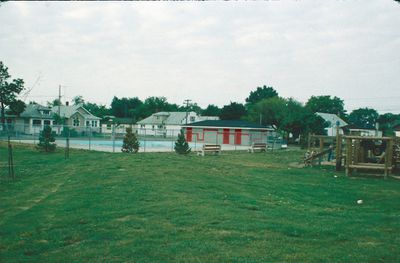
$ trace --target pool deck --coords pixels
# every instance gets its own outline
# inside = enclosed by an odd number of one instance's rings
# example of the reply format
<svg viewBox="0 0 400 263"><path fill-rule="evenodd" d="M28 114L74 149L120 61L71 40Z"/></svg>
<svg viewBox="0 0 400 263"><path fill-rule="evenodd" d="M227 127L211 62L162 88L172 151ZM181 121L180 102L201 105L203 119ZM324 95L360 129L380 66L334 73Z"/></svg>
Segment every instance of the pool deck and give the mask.
<svg viewBox="0 0 400 263"><path fill-rule="evenodd" d="M99 145L95 144L87 145L78 144L74 144L74 140L70 140L70 148L79 149L98 151L121 153L121 146L115 145L114 150L112 145ZM174 141L170 141L171 147L151 147L147 146L143 143L139 149L139 153L150 152L174 152ZM225 145L221 145L222 151L247 150L249 149L249 146ZM39 140L10 140L13 142L32 144L37 144ZM193 152L200 151L202 146L202 144L191 143L190 146ZM66 145L65 140L56 141L57 147L65 147Z"/></svg>

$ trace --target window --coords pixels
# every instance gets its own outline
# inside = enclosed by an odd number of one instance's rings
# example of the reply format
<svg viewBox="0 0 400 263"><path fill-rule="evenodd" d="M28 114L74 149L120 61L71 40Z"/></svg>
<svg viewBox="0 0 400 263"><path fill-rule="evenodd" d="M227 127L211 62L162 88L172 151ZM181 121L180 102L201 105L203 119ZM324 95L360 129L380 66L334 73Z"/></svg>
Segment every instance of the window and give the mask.
<svg viewBox="0 0 400 263"><path fill-rule="evenodd" d="M107 124L106 127L107 130L111 130L111 126L112 128L111 124Z"/></svg>
<svg viewBox="0 0 400 263"><path fill-rule="evenodd" d="M34 119L32 122L33 125L41 125L41 120Z"/></svg>
<svg viewBox="0 0 400 263"><path fill-rule="evenodd" d="M163 128L163 125L158 125L158 128L161 129Z"/></svg>
<svg viewBox="0 0 400 263"><path fill-rule="evenodd" d="M152 126L152 130L154 130L155 126L153 124Z"/></svg>
<svg viewBox="0 0 400 263"><path fill-rule="evenodd" d="M74 118L73 121L73 126L79 126L80 124L80 122L78 118Z"/></svg>
<svg viewBox="0 0 400 263"><path fill-rule="evenodd" d="M86 126L89 127L90 125L90 121L86 121Z"/></svg>
<svg viewBox="0 0 400 263"><path fill-rule="evenodd" d="M143 124L140 125L141 128L145 128L145 125Z"/></svg>
<svg viewBox="0 0 400 263"><path fill-rule="evenodd" d="M92 127L97 127L97 121L92 121Z"/></svg>
<svg viewBox="0 0 400 263"><path fill-rule="evenodd" d="M49 120L44 120L44 125L50 125L51 123L51 121Z"/></svg>
<svg viewBox="0 0 400 263"><path fill-rule="evenodd" d="M190 119L191 122L194 122L195 120L195 116L191 116Z"/></svg>
<svg viewBox="0 0 400 263"><path fill-rule="evenodd" d="M43 110L42 113L44 115L50 115L50 111L48 110Z"/></svg>

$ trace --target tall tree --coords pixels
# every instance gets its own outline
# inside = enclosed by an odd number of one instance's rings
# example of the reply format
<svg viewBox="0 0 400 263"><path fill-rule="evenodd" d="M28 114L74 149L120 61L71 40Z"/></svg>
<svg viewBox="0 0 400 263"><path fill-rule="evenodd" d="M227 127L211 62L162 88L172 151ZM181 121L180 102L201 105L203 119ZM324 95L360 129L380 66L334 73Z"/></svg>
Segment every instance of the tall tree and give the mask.
<svg viewBox="0 0 400 263"><path fill-rule="evenodd" d="M264 85L263 87L257 87L257 89L255 91L251 91L249 96L250 97L246 98L246 103L249 104L254 104L264 99L270 99L268 98L278 97L278 94L276 90L272 87L268 87Z"/></svg>
<svg viewBox="0 0 400 263"><path fill-rule="evenodd" d="M83 96L79 95L75 96L72 100L74 106L75 105L84 104L85 100L84 102Z"/></svg>
<svg viewBox="0 0 400 263"><path fill-rule="evenodd" d="M378 120L379 116L378 112L374 109L370 108L358 108L360 109L353 110L349 115L349 122L358 126L362 128L371 129L375 128L375 126Z"/></svg>
<svg viewBox="0 0 400 263"><path fill-rule="evenodd" d="M400 114L385 113L385 114L380 115L378 119L379 127L383 132L384 135L387 136L391 136L395 134L393 128L394 125L398 123L396 122L400 122Z"/></svg>
<svg viewBox="0 0 400 263"><path fill-rule="evenodd" d="M17 100L15 101L9 105L10 113L18 116L25 110L26 106L26 104L21 100Z"/></svg>
<svg viewBox="0 0 400 263"><path fill-rule="evenodd" d="M0 101L1 117L1 121L3 128L4 131L5 127L5 110L6 106L9 106L17 101L17 97L24 88L24 82L23 80L18 78L18 79L9 80L11 77L8 72L8 68L0 61Z"/></svg>
<svg viewBox="0 0 400 263"><path fill-rule="evenodd" d="M244 105L240 103L232 102L228 105L226 105L222 108L221 112L220 117L222 120L237 120L241 119L245 114L246 116L246 109Z"/></svg>
<svg viewBox="0 0 400 263"><path fill-rule="evenodd" d="M202 115L205 116L219 116L221 112L221 110L218 106L211 104L209 104L206 109L202 111Z"/></svg>
<svg viewBox="0 0 400 263"><path fill-rule="evenodd" d="M62 104L60 100L58 99L54 99L54 100L49 102L48 100L47 105L49 107L57 106L61 106Z"/></svg>
<svg viewBox="0 0 400 263"><path fill-rule="evenodd" d="M261 122L262 125L273 125L279 129L282 129L284 124L283 122L287 114L286 101L285 99L278 97L273 97L268 99L264 99L258 102L249 108L249 112L247 118L251 121L257 123Z"/></svg>
<svg viewBox="0 0 400 263"><path fill-rule="evenodd" d="M87 102L85 102L84 104L85 110L86 108L89 112L98 117L103 117L107 115L110 115L110 109L106 108L106 106L104 105L99 105L95 103Z"/></svg>
<svg viewBox="0 0 400 263"><path fill-rule="evenodd" d="M312 113L319 112L326 113L337 114L341 117L345 117L346 112L344 109L344 101L336 96L332 97L328 95L326 96L311 96L307 102L306 106Z"/></svg>
<svg viewBox="0 0 400 263"><path fill-rule="evenodd" d="M111 103L111 114L117 117L133 117L129 115L131 114L129 113L141 106L143 103L140 99L136 97L130 98L126 98L124 97L120 99L118 97L114 97Z"/></svg>

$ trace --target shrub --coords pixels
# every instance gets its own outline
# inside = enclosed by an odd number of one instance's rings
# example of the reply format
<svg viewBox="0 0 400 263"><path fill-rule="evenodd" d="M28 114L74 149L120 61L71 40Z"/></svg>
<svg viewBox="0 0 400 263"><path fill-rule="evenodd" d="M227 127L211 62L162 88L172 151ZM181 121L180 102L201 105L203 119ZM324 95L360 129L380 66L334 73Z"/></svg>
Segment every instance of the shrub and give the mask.
<svg viewBox="0 0 400 263"><path fill-rule="evenodd" d="M39 149L43 149L46 152L52 152L54 151L56 147L55 140L55 132L52 132L52 130L50 126L45 126L43 130L40 132L39 141L38 145L37 145Z"/></svg>
<svg viewBox="0 0 400 263"><path fill-rule="evenodd" d="M187 154L191 152L191 148L189 148L189 146L185 138L184 132L182 128L179 134L176 143L175 141L175 146L174 148L176 153L181 154Z"/></svg>
<svg viewBox="0 0 400 263"><path fill-rule="evenodd" d="M123 140L123 143L121 151L127 153L137 153L140 145L135 133L132 132L132 128L128 127L127 129L126 127L126 133Z"/></svg>

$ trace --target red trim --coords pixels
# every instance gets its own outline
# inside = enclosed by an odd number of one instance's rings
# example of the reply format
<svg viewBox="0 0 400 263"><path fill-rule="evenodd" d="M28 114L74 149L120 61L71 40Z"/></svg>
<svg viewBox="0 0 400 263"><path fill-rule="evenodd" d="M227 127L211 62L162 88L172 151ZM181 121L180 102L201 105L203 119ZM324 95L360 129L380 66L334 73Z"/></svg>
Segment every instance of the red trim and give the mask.
<svg viewBox="0 0 400 263"><path fill-rule="evenodd" d="M186 138L187 142L191 142L192 140L192 128L187 128Z"/></svg>
<svg viewBox="0 0 400 263"><path fill-rule="evenodd" d="M223 129L223 144L229 144L229 139L230 135L229 131L231 130L227 129Z"/></svg>
<svg viewBox="0 0 400 263"><path fill-rule="evenodd" d="M235 144L237 145L241 145L241 141L242 131L241 129L235 129Z"/></svg>

